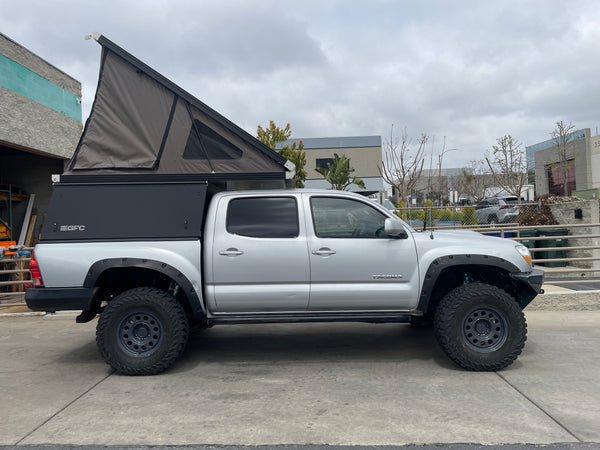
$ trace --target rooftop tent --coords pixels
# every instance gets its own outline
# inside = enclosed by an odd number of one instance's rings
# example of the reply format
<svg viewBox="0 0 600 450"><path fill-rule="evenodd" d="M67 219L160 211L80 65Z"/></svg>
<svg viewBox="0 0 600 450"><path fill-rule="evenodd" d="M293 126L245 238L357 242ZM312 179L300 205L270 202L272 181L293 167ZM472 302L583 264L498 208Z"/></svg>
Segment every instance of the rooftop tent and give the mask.
<svg viewBox="0 0 600 450"><path fill-rule="evenodd" d="M293 164L224 117L103 36L96 34L92 35L102 47L100 75L93 107L74 155L63 177L63 181L84 179L81 175L138 175L159 175L170 178L183 176L187 179L211 181L248 180L290 180L295 173Z"/></svg>

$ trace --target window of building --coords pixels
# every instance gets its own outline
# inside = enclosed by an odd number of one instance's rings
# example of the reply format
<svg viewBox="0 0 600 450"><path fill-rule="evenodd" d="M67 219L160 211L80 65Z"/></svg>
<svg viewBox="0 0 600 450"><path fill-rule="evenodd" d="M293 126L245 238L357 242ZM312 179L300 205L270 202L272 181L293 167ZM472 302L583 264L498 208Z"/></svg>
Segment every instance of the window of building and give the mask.
<svg viewBox="0 0 600 450"><path fill-rule="evenodd" d="M385 215L376 209L362 202L349 199L326 197L311 197L311 208L315 233L317 237L324 238L385 238Z"/></svg>
<svg viewBox="0 0 600 450"><path fill-rule="evenodd" d="M243 236L261 238L296 238L299 233L298 216L296 199L292 197L253 197L235 199L229 202L226 223L226 228L229 233Z"/></svg>
<svg viewBox="0 0 600 450"><path fill-rule="evenodd" d="M210 160L233 160L242 158L243 152L222 136L198 120L194 120L194 126L191 127L187 142L183 154L183 159Z"/></svg>
<svg viewBox="0 0 600 450"><path fill-rule="evenodd" d="M332 164L333 162L333 158L317 158L316 161L316 168L328 169L328 164Z"/></svg>
<svg viewBox="0 0 600 450"><path fill-rule="evenodd" d="M558 163L554 163L546 167L548 182L548 190L550 194L561 196L564 195L564 188L565 180L563 170L563 164L559 162ZM576 190L575 163L574 159L566 161L566 167L567 171L566 175L567 191L567 195L571 195L572 191Z"/></svg>

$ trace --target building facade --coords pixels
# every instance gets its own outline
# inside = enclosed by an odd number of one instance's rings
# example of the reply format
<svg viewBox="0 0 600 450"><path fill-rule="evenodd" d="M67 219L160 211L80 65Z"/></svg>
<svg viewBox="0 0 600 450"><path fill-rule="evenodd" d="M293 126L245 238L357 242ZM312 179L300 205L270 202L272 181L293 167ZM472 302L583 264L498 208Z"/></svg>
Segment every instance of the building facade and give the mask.
<svg viewBox="0 0 600 450"><path fill-rule="evenodd" d="M567 146L566 159L566 179L557 146L552 139L526 147L528 165L533 162L535 170L535 183L537 195L553 194L558 195L564 195L564 187L567 183L567 194L592 198L597 198L600 191L600 135L592 136L589 128L574 131Z"/></svg>
<svg viewBox="0 0 600 450"><path fill-rule="evenodd" d="M305 188L314 188L327 189L331 187L321 174L314 170L319 167L327 167L327 163L333 162L334 154L343 155L350 159L350 164L355 170L352 175L361 178L365 184L365 190L355 185L350 186L348 190L366 195L371 195L384 191L384 182L379 170L382 160L381 136L359 136L356 137L295 138L279 144L276 149L302 141L306 157L306 167L307 177L305 183Z"/></svg>
<svg viewBox="0 0 600 450"><path fill-rule="evenodd" d="M51 174L62 173L64 162L72 157L82 131L81 84L76 80L4 35L0 33L0 218L5 229L10 227L10 239L18 241L30 196L35 193L34 211L37 218L36 233L42 222L52 191Z"/></svg>

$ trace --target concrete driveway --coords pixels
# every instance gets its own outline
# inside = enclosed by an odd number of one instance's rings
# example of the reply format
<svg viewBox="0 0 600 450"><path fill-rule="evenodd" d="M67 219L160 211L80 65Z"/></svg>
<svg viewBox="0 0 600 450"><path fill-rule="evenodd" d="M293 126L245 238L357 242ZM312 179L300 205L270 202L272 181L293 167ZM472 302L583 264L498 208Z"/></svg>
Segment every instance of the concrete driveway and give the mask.
<svg viewBox="0 0 600 450"><path fill-rule="evenodd" d="M155 377L126 377L113 374L97 352L95 344L95 322L81 325L69 320L45 320L39 316L0 318L0 374L1 380L0 445L47 444L146 445L226 444L291 444L398 445L414 443L600 443L600 311L528 311L529 337L523 354L510 368L498 373L469 373L454 366L437 347L432 331L415 329L403 324L315 324L223 326L194 334L182 359L170 371Z"/></svg>

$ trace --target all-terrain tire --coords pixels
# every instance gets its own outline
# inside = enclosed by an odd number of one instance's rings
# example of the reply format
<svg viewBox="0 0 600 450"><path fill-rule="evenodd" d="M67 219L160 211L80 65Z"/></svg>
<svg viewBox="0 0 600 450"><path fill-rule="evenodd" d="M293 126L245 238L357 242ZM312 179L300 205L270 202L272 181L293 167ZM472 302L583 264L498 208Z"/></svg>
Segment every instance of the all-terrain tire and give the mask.
<svg viewBox="0 0 600 450"><path fill-rule="evenodd" d="M449 358L464 369L475 371L498 371L510 365L522 351L526 340L527 328L524 314L514 298L505 291L495 286L479 283L472 283L463 285L449 292L442 300L437 308L434 321L435 333L438 343Z"/></svg>
<svg viewBox="0 0 600 450"><path fill-rule="evenodd" d="M100 316L96 330L96 340L98 348L105 361L119 373L127 375L154 375L162 372L171 366L184 350L188 340L189 326L185 311L178 301L166 292L155 288L143 287L125 291L109 302Z"/></svg>

